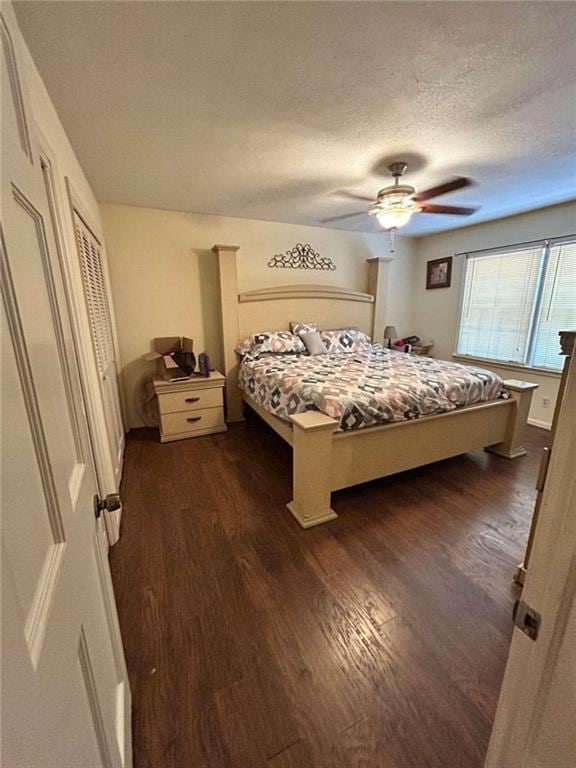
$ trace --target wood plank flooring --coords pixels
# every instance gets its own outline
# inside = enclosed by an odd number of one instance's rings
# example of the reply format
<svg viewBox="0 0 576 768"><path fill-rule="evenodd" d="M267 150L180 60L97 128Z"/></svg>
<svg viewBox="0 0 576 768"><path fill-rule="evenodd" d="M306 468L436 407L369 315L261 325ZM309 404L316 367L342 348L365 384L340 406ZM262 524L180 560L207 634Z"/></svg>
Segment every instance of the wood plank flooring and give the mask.
<svg viewBox="0 0 576 768"><path fill-rule="evenodd" d="M153 430L135 430L128 437L122 490L124 510L122 538L110 555L133 695L135 766L139 768L481 768L485 754L512 631L511 610L516 593L510 577L522 554L532 510L537 463L548 433L529 426L527 432L528 457L512 462L480 451L336 493L332 500L339 519L308 531L301 530L284 506L290 498L291 458L290 448L255 417L224 434L162 445Z"/></svg>

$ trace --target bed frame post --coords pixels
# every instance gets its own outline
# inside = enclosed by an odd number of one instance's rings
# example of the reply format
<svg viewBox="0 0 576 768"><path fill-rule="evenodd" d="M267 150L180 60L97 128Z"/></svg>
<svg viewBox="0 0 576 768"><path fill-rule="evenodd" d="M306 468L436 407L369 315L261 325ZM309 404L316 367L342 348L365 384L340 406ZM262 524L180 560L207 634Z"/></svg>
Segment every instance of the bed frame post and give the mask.
<svg viewBox="0 0 576 768"><path fill-rule="evenodd" d="M374 309L372 335L373 342L383 343L383 338L386 321L385 315L387 302L389 278L389 263L393 261L393 257L376 257L367 259L368 267L368 293L374 295Z"/></svg>
<svg viewBox="0 0 576 768"><path fill-rule="evenodd" d="M322 413L314 411L310 411L291 416L293 427L293 500L287 505L289 510L303 528L308 528L335 519L338 515L330 508L331 492L331 467L333 435L338 426L338 422Z"/></svg>
<svg viewBox="0 0 576 768"><path fill-rule="evenodd" d="M486 450L509 459L514 459L526 455L526 451L522 444L522 440L529 413L533 391L538 388L538 384L513 379L504 381L504 385L510 392L516 406L512 411L507 427L505 440L501 443L486 448Z"/></svg>
<svg viewBox="0 0 576 768"><path fill-rule="evenodd" d="M240 246L215 244L212 249L218 258L220 287L224 373L226 380L226 421L231 422L244 420L242 395L238 385L238 371L239 365L235 350L238 343L238 292L237 269L237 252Z"/></svg>

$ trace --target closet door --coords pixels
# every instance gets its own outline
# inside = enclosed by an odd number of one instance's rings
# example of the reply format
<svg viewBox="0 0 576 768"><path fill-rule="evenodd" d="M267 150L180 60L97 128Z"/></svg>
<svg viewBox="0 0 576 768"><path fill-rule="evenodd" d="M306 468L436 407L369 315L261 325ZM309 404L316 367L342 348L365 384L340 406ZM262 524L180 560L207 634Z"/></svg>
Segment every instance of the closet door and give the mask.
<svg viewBox="0 0 576 768"><path fill-rule="evenodd" d="M105 277L101 244L77 210L73 210L74 224L79 254L83 282L93 345L100 380L106 420L106 427L118 485L120 480L124 442L124 430L121 412L118 379L118 373L107 284Z"/></svg>

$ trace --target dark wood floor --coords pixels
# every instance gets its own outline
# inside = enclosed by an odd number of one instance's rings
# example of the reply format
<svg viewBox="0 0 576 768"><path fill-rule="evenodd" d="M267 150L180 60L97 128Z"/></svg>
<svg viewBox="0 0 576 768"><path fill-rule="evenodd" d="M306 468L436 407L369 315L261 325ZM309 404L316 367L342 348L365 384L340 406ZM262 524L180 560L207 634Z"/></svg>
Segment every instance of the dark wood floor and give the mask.
<svg viewBox="0 0 576 768"><path fill-rule="evenodd" d="M303 532L283 506L290 497L291 451L262 423L254 417L225 434L162 445L152 430L133 431L128 439L123 484L123 536L110 555L133 695L135 768L478 768L482 767L511 635L512 573L523 552L534 495L535 468L547 433L528 427L528 457L511 462L481 451L334 494L333 507L341 516L334 522Z"/></svg>

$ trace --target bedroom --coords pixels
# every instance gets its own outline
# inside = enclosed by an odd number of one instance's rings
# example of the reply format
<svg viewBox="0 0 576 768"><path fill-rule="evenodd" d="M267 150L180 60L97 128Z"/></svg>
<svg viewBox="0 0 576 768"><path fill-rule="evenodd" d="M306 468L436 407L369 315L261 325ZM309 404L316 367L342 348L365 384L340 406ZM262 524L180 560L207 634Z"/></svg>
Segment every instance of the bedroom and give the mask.
<svg viewBox="0 0 576 768"><path fill-rule="evenodd" d="M576 702L573 674L574 586L567 564L575 554L574 420L576 302L575 9L573 3L327 2L48 2L3 3L3 338L3 585L3 758L7 765L275 768L365 767L568 768L576 756L570 725ZM167 381L163 357L152 359L155 339L170 353L181 338L191 338L196 358L207 351L213 374Z"/></svg>

